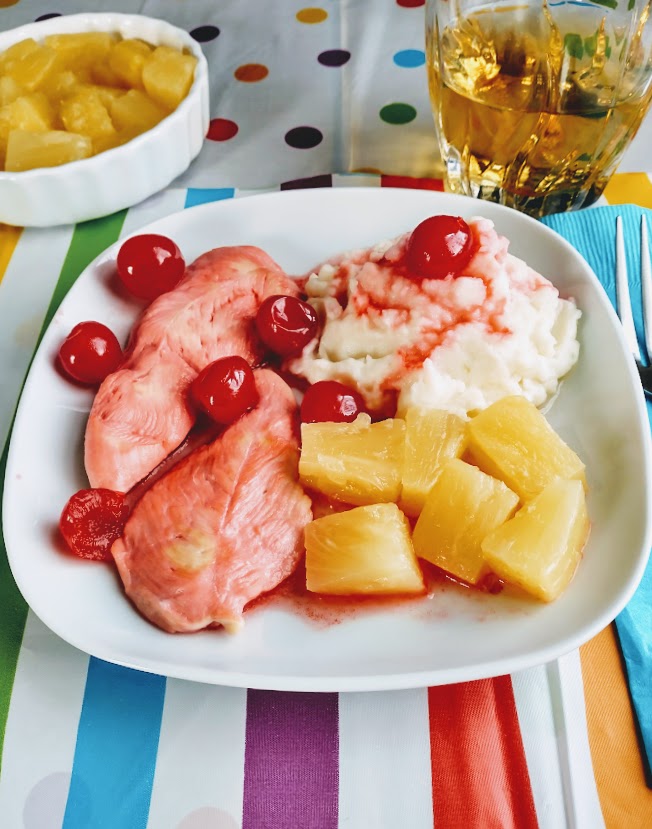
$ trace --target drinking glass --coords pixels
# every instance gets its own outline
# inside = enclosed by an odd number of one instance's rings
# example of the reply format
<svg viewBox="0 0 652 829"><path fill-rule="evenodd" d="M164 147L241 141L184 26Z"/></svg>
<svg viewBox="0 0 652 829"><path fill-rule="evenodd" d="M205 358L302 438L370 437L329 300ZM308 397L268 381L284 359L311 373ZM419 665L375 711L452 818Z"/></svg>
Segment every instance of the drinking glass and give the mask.
<svg viewBox="0 0 652 829"><path fill-rule="evenodd" d="M429 87L448 190L501 203L535 216L580 208L597 201L641 123L652 100L652 21L648 22L652 0L509 0L500 3L477 0L426 0L426 38Z"/></svg>

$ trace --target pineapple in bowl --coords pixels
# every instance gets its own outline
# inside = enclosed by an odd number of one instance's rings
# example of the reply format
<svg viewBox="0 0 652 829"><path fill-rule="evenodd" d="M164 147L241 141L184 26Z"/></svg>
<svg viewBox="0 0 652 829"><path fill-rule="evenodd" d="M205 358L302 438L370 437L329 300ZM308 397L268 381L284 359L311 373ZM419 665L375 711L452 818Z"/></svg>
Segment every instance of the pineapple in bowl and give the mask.
<svg viewBox="0 0 652 829"><path fill-rule="evenodd" d="M76 222L105 215L137 203L165 187L188 166L201 149L209 120L207 63L198 44L187 33L167 23L142 16L104 13L63 16L38 22L0 34L0 223L30 226L46 226Z"/></svg>
<svg viewBox="0 0 652 829"><path fill-rule="evenodd" d="M538 409L524 398L508 396L467 421L445 412L409 409L404 420L393 419L372 423L368 415L361 415L352 423L314 423L302 425L302 452L299 470L303 484L351 507L315 520L306 528L306 558L307 588L315 592L337 594L415 594L425 590L418 559L430 562L456 579L477 586L491 573L537 599L551 602L566 589L576 569L589 533L584 463L558 436Z"/></svg>
<svg viewBox="0 0 652 829"><path fill-rule="evenodd" d="M81 32L47 35L41 43L29 37L19 41L0 54L0 159L4 160L4 171L15 172L62 164L82 159L122 144L153 127L174 110L188 94L193 81L197 57L169 46L154 46L136 38L122 38L113 32Z"/></svg>

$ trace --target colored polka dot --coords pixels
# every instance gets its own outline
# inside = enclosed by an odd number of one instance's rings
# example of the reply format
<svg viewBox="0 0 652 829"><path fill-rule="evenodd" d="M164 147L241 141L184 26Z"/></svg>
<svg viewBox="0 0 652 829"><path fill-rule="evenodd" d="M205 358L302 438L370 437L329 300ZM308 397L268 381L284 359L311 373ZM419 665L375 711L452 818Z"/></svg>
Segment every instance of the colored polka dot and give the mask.
<svg viewBox="0 0 652 829"><path fill-rule="evenodd" d="M397 4L401 7L406 8L416 8L425 5L425 0L396 0Z"/></svg>
<svg viewBox="0 0 652 829"><path fill-rule="evenodd" d="M405 49L395 53L393 57L394 63L398 66L404 68L412 68L419 67L425 64L425 53L423 50L411 49Z"/></svg>
<svg viewBox="0 0 652 829"><path fill-rule="evenodd" d="M217 38L220 33L220 29L213 25L202 25L190 31L190 34L196 41L201 43L208 42Z"/></svg>
<svg viewBox="0 0 652 829"><path fill-rule="evenodd" d="M285 135L285 140L288 145L297 149L310 149L320 144L323 139L323 134L316 128L308 126L301 126L289 130Z"/></svg>
<svg viewBox="0 0 652 829"><path fill-rule="evenodd" d="M317 24L322 22L327 19L328 13L324 9L313 7L309 7L300 10L296 14L296 19L300 22L306 24Z"/></svg>
<svg viewBox="0 0 652 829"><path fill-rule="evenodd" d="M15 5L20 1L18 0L0 0L0 8L4 8L9 7Z"/></svg>
<svg viewBox="0 0 652 829"><path fill-rule="evenodd" d="M442 179L421 178L393 175L389 175L381 174L381 187L388 187L429 190L442 192L444 188Z"/></svg>
<svg viewBox="0 0 652 829"><path fill-rule="evenodd" d="M395 102L384 106L380 111L380 118L388 124L399 125L408 123L415 119L417 112L415 108L408 104Z"/></svg>
<svg viewBox="0 0 652 829"><path fill-rule="evenodd" d="M282 182L280 186L282 191L297 189L308 189L328 187L329 188L333 186L331 174L323 174L314 176Z"/></svg>
<svg viewBox="0 0 652 829"><path fill-rule="evenodd" d="M43 21L61 16L62 16L61 13L48 13L41 15L35 19L35 22ZM2 5L1 3L0 1L0 5Z"/></svg>
<svg viewBox="0 0 652 829"><path fill-rule="evenodd" d="M54 829L62 826L70 782L70 772L54 772L43 778L34 785L25 798L22 826L26 829ZM76 804L81 807L80 817L86 822L92 820L90 799L85 797L82 804Z"/></svg>
<svg viewBox="0 0 652 829"><path fill-rule="evenodd" d="M269 71L267 67L261 64L253 63L241 65L237 68L234 73L235 78L242 82L251 83L258 82L266 78L269 73Z"/></svg>
<svg viewBox="0 0 652 829"><path fill-rule="evenodd" d="M351 56L350 52L346 50L337 49L333 49L322 52L318 56L318 60L320 64L330 67L338 67L343 65L348 62Z"/></svg>
<svg viewBox="0 0 652 829"><path fill-rule="evenodd" d="M207 139L215 141L225 141L231 139L237 134L239 129L237 124L231 120L219 118L215 118L210 121L209 128L207 134Z"/></svg>
<svg viewBox="0 0 652 829"><path fill-rule="evenodd" d="M177 825L176 829L238 829L238 823L233 816L218 808L207 806L195 810L183 818L181 822Z"/></svg>

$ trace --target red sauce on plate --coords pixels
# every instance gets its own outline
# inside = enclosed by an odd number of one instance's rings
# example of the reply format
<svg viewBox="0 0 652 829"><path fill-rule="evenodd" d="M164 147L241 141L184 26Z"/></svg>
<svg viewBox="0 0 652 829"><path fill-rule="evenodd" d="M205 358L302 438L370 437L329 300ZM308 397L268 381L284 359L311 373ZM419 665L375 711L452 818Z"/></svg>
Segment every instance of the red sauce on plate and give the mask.
<svg viewBox="0 0 652 829"><path fill-rule="evenodd" d="M400 594L388 596L367 596L357 595L335 596L313 593L307 590L305 567L303 560L294 573L273 590L254 599L245 609L246 616L264 609L280 609L299 615L319 627L329 627L354 618L394 608L416 608L436 617L443 615L437 604L437 596L446 591L461 591L474 594L480 598L484 595L499 593L503 588L503 583L493 576L475 587L456 580L439 568L424 561L420 561L426 587L422 595Z"/></svg>

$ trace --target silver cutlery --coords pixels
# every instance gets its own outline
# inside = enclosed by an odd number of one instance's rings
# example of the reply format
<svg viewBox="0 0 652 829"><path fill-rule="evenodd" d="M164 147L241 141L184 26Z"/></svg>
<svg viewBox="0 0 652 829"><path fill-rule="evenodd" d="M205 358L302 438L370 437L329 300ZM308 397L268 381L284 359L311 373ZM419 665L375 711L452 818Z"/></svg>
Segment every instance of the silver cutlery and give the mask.
<svg viewBox="0 0 652 829"><path fill-rule="evenodd" d="M633 320L622 224L620 215L616 220L616 288L617 308L627 343L635 359L645 394L652 399L652 366L650 360L652 353L652 267L650 257L647 222L645 216L641 215L640 236L641 261L640 270L645 343L645 355L642 354L637 337Z"/></svg>

